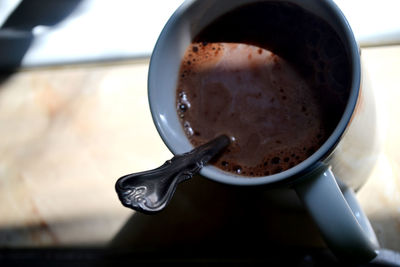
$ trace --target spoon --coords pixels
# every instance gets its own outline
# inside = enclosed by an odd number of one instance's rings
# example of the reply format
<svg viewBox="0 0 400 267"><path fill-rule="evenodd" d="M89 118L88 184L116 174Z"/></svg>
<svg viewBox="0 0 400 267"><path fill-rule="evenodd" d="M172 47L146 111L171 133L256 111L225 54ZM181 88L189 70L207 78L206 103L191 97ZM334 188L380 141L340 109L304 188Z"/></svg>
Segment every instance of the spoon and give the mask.
<svg viewBox="0 0 400 267"><path fill-rule="evenodd" d="M181 182L189 179L201 169L205 164L229 145L230 140L226 135L222 135L184 154L178 155L167 161L161 166L155 169L147 171L125 175L117 180L115 187L119 198L123 205L137 211L148 214L153 214L163 210L171 199L176 189L177 185Z"/></svg>

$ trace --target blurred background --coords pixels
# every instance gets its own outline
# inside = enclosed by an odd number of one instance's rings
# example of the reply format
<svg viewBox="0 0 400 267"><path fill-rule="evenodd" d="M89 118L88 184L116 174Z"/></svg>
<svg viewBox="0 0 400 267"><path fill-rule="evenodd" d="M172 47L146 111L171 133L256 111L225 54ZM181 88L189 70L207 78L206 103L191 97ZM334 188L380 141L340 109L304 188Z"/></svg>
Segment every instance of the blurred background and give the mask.
<svg viewBox="0 0 400 267"><path fill-rule="evenodd" d="M8 42L14 42L12 53L2 53L0 67L18 63L24 67L106 60L116 60L150 56L153 47L162 28L175 9L181 4L184 0L158 0L138 1L115 0L112 4L104 0L63 0L53 1L39 0L35 1L13 0L3 0L0 4L0 23L1 27L0 38L2 49L10 49ZM335 0L348 19L361 46L369 46L395 44L400 41L400 21L397 16L400 5L398 0Z"/></svg>
<svg viewBox="0 0 400 267"><path fill-rule="evenodd" d="M1 0L0 6L0 262L20 258L30 259L26 254L32 250L59 254L61 249L75 252L80 260L89 260L103 254L96 249L113 248L126 252L125 257L137 252L165 251L174 244L183 245L187 240L174 235L180 233L200 242L186 248L193 251L210 241L205 237L211 232L221 239L231 240L237 230L233 224L231 231L219 231L227 223L221 216L221 210L230 210L230 219L242 218L244 222L238 227L251 227L248 221L263 219L265 229L260 231L267 239L295 249L290 251L310 265L309 250L325 253L324 246L307 215L284 211L271 204L269 212L276 215L274 223L263 217L252 217L256 212L234 210L226 203L211 209L215 203L199 192L198 188L221 194L225 189L206 181L195 182L179 189L170 209L157 218L139 215L121 205L113 189L117 178L125 174L157 167L171 157L153 125L147 101L147 69L152 49L163 26L182 0L56 0ZM400 21L398 17L400 0L336 0L349 22L362 49L363 62L368 71L376 99L378 123L382 152L371 156L377 159L369 180L357 195L375 230L382 247L400 252L400 151L398 118L400 114ZM270 232L272 225L281 225L282 235ZM297 237L296 220L303 226L304 234ZM185 225L206 226L203 231L198 232ZM190 222L181 219L191 213ZM43 254L39 253L38 263L43 259Z"/></svg>

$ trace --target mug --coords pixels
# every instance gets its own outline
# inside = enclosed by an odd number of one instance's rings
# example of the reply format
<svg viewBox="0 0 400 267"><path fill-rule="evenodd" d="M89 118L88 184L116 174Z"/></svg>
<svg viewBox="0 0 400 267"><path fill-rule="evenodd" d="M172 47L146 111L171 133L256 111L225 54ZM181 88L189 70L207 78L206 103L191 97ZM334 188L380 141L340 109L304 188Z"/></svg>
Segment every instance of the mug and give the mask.
<svg viewBox="0 0 400 267"><path fill-rule="evenodd" d="M363 78L359 47L347 21L337 6L331 0L284 0L293 3L314 14L325 19L335 30L342 40L351 62L351 87L344 112L334 131L318 150L301 163L283 172L258 178L241 177L223 171L210 165L201 169L200 174L209 179L222 183L239 186L258 186L267 188L288 188L293 189L315 222L328 246L338 258L358 262L367 262L376 257L379 246L374 232L367 218L359 206L353 191L361 187L368 177L368 167L362 170L352 167L352 157L347 158L348 162L342 162L345 150L356 151L354 157L368 155L376 148L373 133L373 109L371 91L361 82ZM185 135L176 111L176 89L180 64L186 49L196 35L206 26L220 16L239 6L261 0L231 0L227 1L215 0L187 0L176 11L169 20L161 33L151 56L148 79L148 95L152 116L157 129L166 146L176 155L190 151L193 147ZM365 126L373 136L359 138L359 134L365 132ZM357 149L348 149L355 141ZM366 123L372 124L366 127Z"/></svg>

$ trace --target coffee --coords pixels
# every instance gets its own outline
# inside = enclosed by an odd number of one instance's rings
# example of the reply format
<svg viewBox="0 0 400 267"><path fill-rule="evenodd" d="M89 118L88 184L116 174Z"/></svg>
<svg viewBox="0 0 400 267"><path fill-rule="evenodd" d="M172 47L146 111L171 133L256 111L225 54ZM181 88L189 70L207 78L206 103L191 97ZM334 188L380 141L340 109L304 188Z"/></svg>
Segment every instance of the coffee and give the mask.
<svg viewBox="0 0 400 267"><path fill-rule="evenodd" d="M192 144L197 146L206 142L220 134L226 134L232 138L233 142L213 164L226 171L246 176L266 176L286 170L305 160L325 142L337 124L343 112L348 94L350 69L345 49L334 30L324 21L293 4L273 2L260 2L239 7L210 24L198 35L187 49L181 64L176 101L178 114L186 134Z"/></svg>

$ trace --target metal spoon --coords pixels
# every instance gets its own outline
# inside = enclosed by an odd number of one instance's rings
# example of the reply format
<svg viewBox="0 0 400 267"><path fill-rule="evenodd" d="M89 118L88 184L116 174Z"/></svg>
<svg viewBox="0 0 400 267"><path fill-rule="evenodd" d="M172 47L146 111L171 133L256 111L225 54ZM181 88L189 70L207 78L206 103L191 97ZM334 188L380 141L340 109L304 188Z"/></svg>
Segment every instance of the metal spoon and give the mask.
<svg viewBox="0 0 400 267"><path fill-rule="evenodd" d="M115 187L120 200L124 206L148 214L154 214L164 209L172 197L178 184L181 182L189 179L201 169L205 164L229 145L230 140L226 135L222 135L207 143L196 148L184 154L174 156L171 160L166 161L162 166L152 170L126 175L118 179Z"/></svg>

